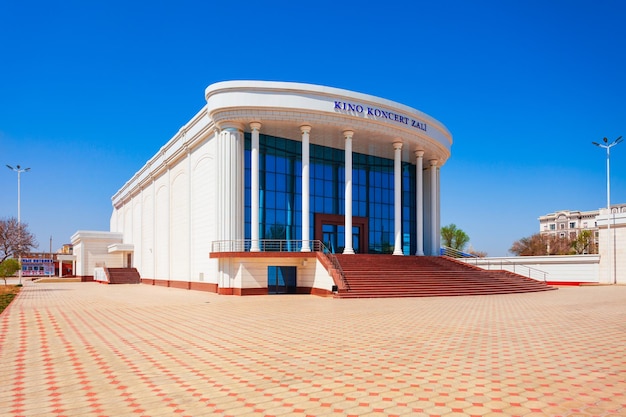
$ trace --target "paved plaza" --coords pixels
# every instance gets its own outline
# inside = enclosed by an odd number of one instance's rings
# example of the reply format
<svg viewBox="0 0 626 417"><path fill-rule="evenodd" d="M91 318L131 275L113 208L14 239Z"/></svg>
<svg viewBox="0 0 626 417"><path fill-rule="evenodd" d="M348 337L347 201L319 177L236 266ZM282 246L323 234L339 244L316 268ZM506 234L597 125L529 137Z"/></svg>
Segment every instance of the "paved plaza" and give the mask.
<svg viewBox="0 0 626 417"><path fill-rule="evenodd" d="M21 293L0 317L0 416L540 416L626 416L626 286L567 287L545 293L460 297L343 300L303 295L258 296L238 297L144 285L104 285L93 283L62 283L38 284L27 282Z"/></svg>

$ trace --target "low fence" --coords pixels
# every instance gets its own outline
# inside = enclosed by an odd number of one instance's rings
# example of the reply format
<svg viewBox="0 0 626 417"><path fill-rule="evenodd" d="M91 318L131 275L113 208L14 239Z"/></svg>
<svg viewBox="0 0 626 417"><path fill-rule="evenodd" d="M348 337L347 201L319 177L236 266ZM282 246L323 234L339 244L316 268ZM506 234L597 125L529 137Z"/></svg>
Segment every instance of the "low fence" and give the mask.
<svg viewBox="0 0 626 417"><path fill-rule="evenodd" d="M465 258L460 260L485 269L501 269L510 271L539 280L545 281L549 283L564 284L599 283L600 255L553 255L551 256L530 256L508 257L474 258Z"/></svg>

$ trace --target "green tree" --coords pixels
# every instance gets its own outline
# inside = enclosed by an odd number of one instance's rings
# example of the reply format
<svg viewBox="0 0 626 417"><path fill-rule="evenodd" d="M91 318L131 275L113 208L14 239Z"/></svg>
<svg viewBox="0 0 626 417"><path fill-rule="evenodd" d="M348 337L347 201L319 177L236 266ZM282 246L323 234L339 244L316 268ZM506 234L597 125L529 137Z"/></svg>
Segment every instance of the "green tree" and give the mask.
<svg viewBox="0 0 626 417"><path fill-rule="evenodd" d="M441 230L442 245L452 248L459 251L463 251L464 247L468 244L470 239L468 235L462 230L458 228L455 224L450 224L450 225L442 227Z"/></svg>
<svg viewBox="0 0 626 417"><path fill-rule="evenodd" d="M31 252L31 250L37 247L38 245L34 236L28 229L27 224L22 222L19 224L16 218L11 217L6 219L0 219L0 263L9 258L17 258L21 255Z"/></svg>
<svg viewBox="0 0 626 417"><path fill-rule="evenodd" d="M9 258L0 262L0 277L4 279L5 287L7 284L7 278L13 276L16 272L20 270L21 266L18 260L14 258Z"/></svg>
<svg viewBox="0 0 626 417"><path fill-rule="evenodd" d="M589 230L582 230L578 235L571 243L572 248L576 254L586 254L595 253L595 247L593 239L593 233Z"/></svg>

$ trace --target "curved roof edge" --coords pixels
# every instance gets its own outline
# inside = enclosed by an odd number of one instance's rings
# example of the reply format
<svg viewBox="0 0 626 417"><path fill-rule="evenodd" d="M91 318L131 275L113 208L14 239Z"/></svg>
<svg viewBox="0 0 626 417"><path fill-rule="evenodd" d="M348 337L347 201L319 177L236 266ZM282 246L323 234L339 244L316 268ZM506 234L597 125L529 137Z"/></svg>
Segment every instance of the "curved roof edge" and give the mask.
<svg viewBox="0 0 626 417"><path fill-rule="evenodd" d="M208 100L212 95L229 90L246 90L248 89L260 91L288 91L306 93L314 93L330 97L339 96L350 97L362 101L375 103L403 110L408 113L412 113L434 125L445 133L450 139L450 143L452 143L452 135L445 125L431 116L421 111L406 105L387 99L372 95L339 88L313 84L294 82L268 81L252 80L233 80L217 82L210 85L205 89L205 99Z"/></svg>

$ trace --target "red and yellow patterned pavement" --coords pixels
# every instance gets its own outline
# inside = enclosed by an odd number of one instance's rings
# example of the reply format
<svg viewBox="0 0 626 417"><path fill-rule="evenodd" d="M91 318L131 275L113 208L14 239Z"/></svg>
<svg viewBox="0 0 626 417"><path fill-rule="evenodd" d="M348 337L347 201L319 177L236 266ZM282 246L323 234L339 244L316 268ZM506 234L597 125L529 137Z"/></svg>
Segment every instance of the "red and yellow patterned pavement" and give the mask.
<svg viewBox="0 0 626 417"><path fill-rule="evenodd" d="M13 303L0 317L0 416L482 416L626 416L626 286L606 286L568 288L542 293L464 297L342 300L303 295L237 297L143 285L101 285L93 283L27 284Z"/></svg>

